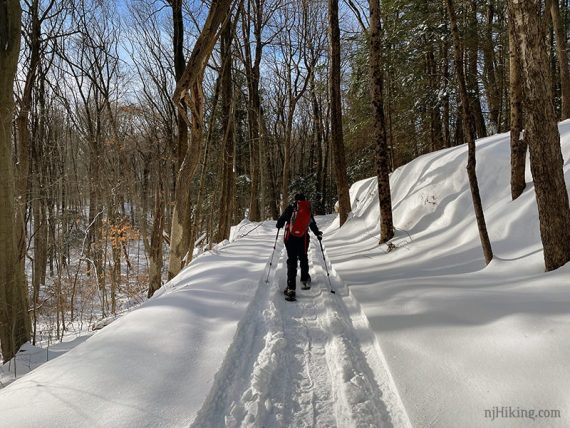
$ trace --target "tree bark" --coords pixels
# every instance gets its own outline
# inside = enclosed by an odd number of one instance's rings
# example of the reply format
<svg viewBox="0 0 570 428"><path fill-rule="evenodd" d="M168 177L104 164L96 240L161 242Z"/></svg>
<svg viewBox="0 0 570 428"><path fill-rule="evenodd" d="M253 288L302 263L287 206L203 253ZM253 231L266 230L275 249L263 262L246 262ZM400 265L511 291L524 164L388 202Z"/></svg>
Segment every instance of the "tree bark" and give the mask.
<svg viewBox="0 0 570 428"><path fill-rule="evenodd" d="M509 5L514 21L517 39L520 44L521 61L523 66L525 95L524 101L526 129L525 136L530 152L530 164L534 183L539 216L540 230L544 251L545 266L547 271L556 269L570 260L570 210L566 184L564 179L563 164L557 120L552 100L551 77L548 72L549 60L546 47L546 16L541 9L541 0L528 0L520 2L510 0Z"/></svg>
<svg viewBox="0 0 570 428"><path fill-rule="evenodd" d="M384 243L390 240L394 235L391 198L391 191L389 177L389 170L388 147L386 139L385 119L384 115L382 53L382 33L379 0L369 0L370 15L369 46L370 80L373 111L373 130L377 153L377 177L380 212L380 243Z"/></svg>
<svg viewBox="0 0 570 428"><path fill-rule="evenodd" d="M497 74L495 65L496 61L493 40L493 27L495 12L494 2L491 0L487 3L486 18L485 34L482 45L484 64L484 81L489 105L490 121L496 133L500 128L500 124L501 98L502 94L497 83Z"/></svg>
<svg viewBox="0 0 570 428"><path fill-rule="evenodd" d="M147 295L148 298L152 297L155 292L162 286L162 258L163 254L162 245L162 237L164 225L164 199L163 195L162 184L159 179L155 196L154 220L151 234L150 243L149 260L150 258L149 275L149 287Z"/></svg>
<svg viewBox="0 0 570 428"><path fill-rule="evenodd" d="M482 138L488 136L481 106L478 74L479 74L478 64L479 46L479 39L477 15L477 0L470 0L467 6L468 10L468 30L465 39L465 50L467 65L467 73L464 72L470 105L469 109L472 115L471 124L474 125L477 137Z"/></svg>
<svg viewBox="0 0 570 428"><path fill-rule="evenodd" d="M450 117L450 105L449 84L450 80L449 67L449 42L447 36L442 45L442 55L443 66L442 75L443 81L446 86L442 102L443 112L442 110L443 133L443 144L445 148L451 147ZM444 23L445 32L447 33L447 22Z"/></svg>
<svg viewBox="0 0 570 428"><path fill-rule="evenodd" d="M475 214L476 219L485 260L487 265L492 260L493 254L487 230L478 184L476 172L476 154L475 141L473 133L474 128L471 123L470 103L465 79L462 48L453 1L451 0L446 0L454 43L454 53L456 73L460 91L461 102L463 109L463 121L464 138L466 139L468 147L468 157L467 170Z"/></svg>
<svg viewBox="0 0 570 428"><path fill-rule="evenodd" d="M27 305L27 293L23 265L19 261L19 255L17 243L18 232L14 226L16 219L16 188L14 167L12 163L12 145L11 140L12 118L14 109L13 88L20 47L21 13L20 2L16 0L6 0L0 3L0 183L0 248L0 317L0 342L3 362L12 359L22 344L29 340L31 328Z"/></svg>
<svg viewBox="0 0 570 428"><path fill-rule="evenodd" d="M173 20L173 40L174 62L175 75L177 82L181 79L185 69L184 44L184 23L182 11L182 0L168 0L172 8ZM177 167L179 170L184 159L188 145L188 126L184 118L186 108L183 102L180 108L185 112L177 111L177 150L176 155Z"/></svg>
<svg viewBox="0 0 570 428"><path fill-rule="evenodd" d="M511 158L511 191L512 201L520 196L526 187L525 174L527 144L524 137L523 130L523 112L522 108L523 96L523 89L521 79L521 71L520 54L514 26L513 17L509 16L508 22L509 42L509 78L510 100L510 136Z"/></svg>
<svg viewBox="0 0 570 428"><path fill-rule="evenodd" d="M334 156L335 171L338 197L340 227L345 223L351 210L348 181L343 138L342 110L341 87L340 54L340 37L338 0L328 0L329 12L329 35L330 53L329 76L329 85L331 109L331 137Z"/></svg>
<svg viewBox="0 0 570 428"><path fill-rule="evenodd" d="M227 20L221 35L221 56L222 60L221 77L221 105L222 122L225 126L222 147L221 159L222 171L222 190L220 194L219 212L220 214L215 241L219 242L229 237L232 215L234 188L235 183L234 174L234 130L233 107L232 61L232 38L231 21Z"/></svg>

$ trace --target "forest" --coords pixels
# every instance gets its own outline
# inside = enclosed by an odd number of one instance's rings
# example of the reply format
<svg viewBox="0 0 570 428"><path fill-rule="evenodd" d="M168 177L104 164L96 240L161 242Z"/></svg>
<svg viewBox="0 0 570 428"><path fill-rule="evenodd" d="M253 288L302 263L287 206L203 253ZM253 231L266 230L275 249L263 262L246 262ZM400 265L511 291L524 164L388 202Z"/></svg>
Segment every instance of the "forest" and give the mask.
<svg viewBox="0 0 570 428"><path fill-rule="evenodd" d="M567 53L569 10L567 0L447 0L441 1L363 0L0 0L0 343L3 362L10 360L25 341L58 341L64 334L87 328L149 298L198 254L229 238L230 228L245 218L254 221L276 219L295 193L305 192L318 215L338 211L341 226L349 216L348 185L368 177L377 176L380 208L380 244L390 244L396 220L392 218L389 173L423 154L465 143L470 149L465 162L486 263L494 258L477 185L475 140L498 133L511 132L511 198L516 199L525 188L524 174L528 150L538 206L546 270L554 270L570 260L570 215L557 122L570 117L570 72Z"/></svg>

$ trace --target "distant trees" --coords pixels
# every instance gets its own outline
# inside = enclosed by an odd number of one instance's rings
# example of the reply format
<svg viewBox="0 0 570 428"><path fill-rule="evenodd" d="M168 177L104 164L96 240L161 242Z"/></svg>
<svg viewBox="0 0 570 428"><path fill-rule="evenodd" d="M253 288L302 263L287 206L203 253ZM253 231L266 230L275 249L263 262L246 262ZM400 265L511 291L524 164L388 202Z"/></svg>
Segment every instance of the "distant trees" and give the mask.
<svg viewBox="0 0 570 428"><path fill-rule="evenodd" d="M349 184L372 175L378 176L381 242L388 242L394 235L389 178L390 171L422 154L468 142L468 172L481 232L485 222L475 180L475 137L511 130L511 195L514 200L525 190L525 158L529 144L547 269L554 269L568 261L568 208L556 120L568 117L567 2L462 1L401 3L322 0L255 0L206 2L129 0L124 8L109 0L31 0L20 4L25 8L20 25L17 2L5 0L0 18L1 91L0 192L0 341L5 359L27 338L39 336L49 327L58 338L75 322L118 312L127 298L153 295L167 277L174 277L197 252L229 237L230 227L247 216L253 222L277 216L292 194L302 191L312 200L317 213L331 212L338 201L341 225L350 214ZM480 232L486 261L493 255L484 233ZM19 34L24 35L18 62Z"/></svg>

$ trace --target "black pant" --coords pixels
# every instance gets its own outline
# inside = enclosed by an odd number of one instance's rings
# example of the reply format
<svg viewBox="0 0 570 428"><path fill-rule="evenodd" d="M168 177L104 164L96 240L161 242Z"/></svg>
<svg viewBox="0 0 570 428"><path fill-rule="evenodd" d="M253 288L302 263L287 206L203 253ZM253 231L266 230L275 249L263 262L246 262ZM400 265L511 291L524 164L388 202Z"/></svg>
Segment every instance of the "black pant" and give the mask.
<svg viewBox="0 0 570 428"><path fill-rule="evenodd" d="M288 257L287 264L287 287L294 290L296 289L297 260L300 260L301 276L301 281L306 281L309 277L309 269L307 253L309 242L309 237L306 233L304 237L297 237L290 235L285 243Z"/></svg>

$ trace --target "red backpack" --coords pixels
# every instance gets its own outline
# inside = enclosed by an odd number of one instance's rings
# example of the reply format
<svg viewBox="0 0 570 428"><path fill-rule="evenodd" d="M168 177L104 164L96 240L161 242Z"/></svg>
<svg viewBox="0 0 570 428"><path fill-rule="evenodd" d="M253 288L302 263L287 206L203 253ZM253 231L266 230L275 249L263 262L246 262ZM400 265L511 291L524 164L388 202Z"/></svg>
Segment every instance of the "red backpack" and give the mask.
<svg viewBox="0 0 570 428"><path fill-rule="evenodd" d="M311 205L309 201L305 200L296 201L293 213L289 222L288 228L290 234L296 237L303 237L306 233L308 229L311 219Z"/></svg>

